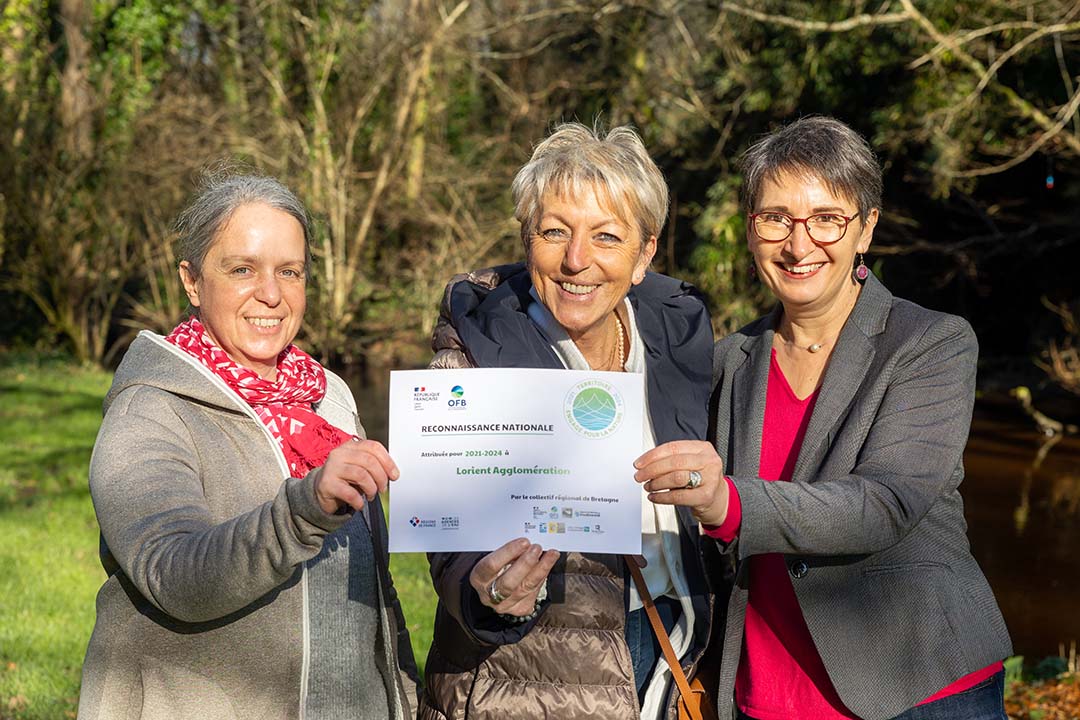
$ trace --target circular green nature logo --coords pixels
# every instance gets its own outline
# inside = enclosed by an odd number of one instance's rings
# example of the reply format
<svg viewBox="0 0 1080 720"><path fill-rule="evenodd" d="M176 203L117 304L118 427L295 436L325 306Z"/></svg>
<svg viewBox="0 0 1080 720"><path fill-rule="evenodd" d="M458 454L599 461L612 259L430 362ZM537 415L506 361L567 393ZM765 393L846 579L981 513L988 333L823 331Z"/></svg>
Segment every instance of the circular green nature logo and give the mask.
<svg viewBox="0 0 1080 720"><path fill-rule="evenodd" d="M604 389L596 387L590 387L581 391L573 401L572 410L574 418L586 429L595 432L604 430L611 425L616 416L616 410L614 398Z"/></svg>
<svg viewBox="0 0 1080 720"><path fill-rule="evenodd" d="M464 392L463 388L459 385L455 385L451 390L451 395L456 398L462 397Z"/></svg>
<svg viewBox="0 0 1080 720"><path fill-rule="evenodd" d="M623 404L618 392L608 383L595 380L589 380L576 384L567 395L565 406L566 419L573 429L586 437L604 437L610 435L618 426L623 416Z"/></svg>

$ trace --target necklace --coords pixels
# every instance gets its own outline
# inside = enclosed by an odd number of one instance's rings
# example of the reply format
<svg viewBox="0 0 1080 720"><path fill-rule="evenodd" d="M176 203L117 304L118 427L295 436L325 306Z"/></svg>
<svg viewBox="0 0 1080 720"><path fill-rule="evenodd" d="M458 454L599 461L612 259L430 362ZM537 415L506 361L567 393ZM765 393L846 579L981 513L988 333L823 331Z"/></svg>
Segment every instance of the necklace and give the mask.
<svg viewBox="0 0 1080 720"><path fill-rule="evenodd" d="M805 350L810 353L817 353L829 344L829 341L814 342L806 346L799 345L793 341L787 340L780 336L781 341L787 346Z"/></svg>
<svg viewBox="0 0 1080 720"><path fill-rule="evenodd" d="M616 348L617 362L616 366L620 372L623 370L625 365L624 344L624 327L616 311L615 316L617 336Z"/></svg>
<svg viewBox="0 0 1080 720"><path fill-rule="evenodd" d="M615 341L605 363L599 367L608 369L608 371L619 372L625 371L625 350L624 335L625 329L617 313L614 312L616 337ZM590 362L590 367L596 368Z"/></svg>

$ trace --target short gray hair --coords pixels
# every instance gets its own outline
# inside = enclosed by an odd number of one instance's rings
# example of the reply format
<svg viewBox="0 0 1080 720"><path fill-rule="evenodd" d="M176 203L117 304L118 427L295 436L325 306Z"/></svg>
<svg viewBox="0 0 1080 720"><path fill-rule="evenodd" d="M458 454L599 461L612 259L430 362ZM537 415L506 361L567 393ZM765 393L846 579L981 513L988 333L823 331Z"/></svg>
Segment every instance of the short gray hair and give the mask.
<svg viewBox="0 0 1080 720"><path fill-rule="evenodd" d="M815 177L823 181L833 195L854 201L864 222L870 209L881 209L882 171L874 152L863 137L841 121L826 116L811 116L797 120L766 135L749 147L740 159L739 166L743 176L741 196L747 214L755 211L762 187L766 180L775 180L784 172L806 177Z"/></svg>
<svg viewBox="0 0 1080 720"><path fill-rule="evenodd" d="M666 220L668 209L668 189L662 173L649 155L639 135L630 126L618 126L605 133L599 128L591 129L579 123L564 123L556 126L553 132L535 148L530 159L517 173L512 185L515 216L521 226L521 236L527 249L541 217L543 200L546 194L577 196L593 188L601 202L607 201L615 212L630 215L619 219L637 225L643 243L651 236L658 236Z"/></svg>
<svg viewBox="0 0 1080 720"><path fill-rule="evenodd" d="M311 221L305 207L295 194L273 177L250 174L232 174L218 173L205 176L194 199L180 214L176 222L178 261L188 261L194 277L200 277L204 258L220 233L237 209L247 204L262 203L288 214L297 220L303 230L306 272L310 264Z"/></svg>

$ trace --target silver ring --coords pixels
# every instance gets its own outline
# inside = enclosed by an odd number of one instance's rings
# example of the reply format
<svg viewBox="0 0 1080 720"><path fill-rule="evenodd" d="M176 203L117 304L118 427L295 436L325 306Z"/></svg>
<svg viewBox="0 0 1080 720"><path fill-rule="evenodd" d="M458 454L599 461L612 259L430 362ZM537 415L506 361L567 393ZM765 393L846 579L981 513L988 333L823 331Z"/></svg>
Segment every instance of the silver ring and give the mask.
<svg viewBox="0 0 1080 720"><path fill-rule="evenodd" d="M498 578L496 577L489 586L488 590L490 601L491 599L492 604L496 605L500 604L506 600L506 596L502 595L497 588L497 582Z"/></svg>
<svg viewBox="0 0 1080 720"><path fill-rule="evenodd" d="M701 484L703 479L701 473L697 470L689 470L689 480L685 487L687 489L697 489Z"/></svg>

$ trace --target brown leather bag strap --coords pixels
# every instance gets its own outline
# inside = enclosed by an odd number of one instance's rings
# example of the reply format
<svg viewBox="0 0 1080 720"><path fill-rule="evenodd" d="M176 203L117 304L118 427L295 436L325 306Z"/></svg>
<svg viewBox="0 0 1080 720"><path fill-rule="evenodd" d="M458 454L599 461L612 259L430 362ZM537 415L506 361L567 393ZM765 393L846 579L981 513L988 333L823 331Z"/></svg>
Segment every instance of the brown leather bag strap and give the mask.
<svg viewBox="0 0 1080 720"><path fill-rule="evenodd" d="M686 701L684 705L693 720L703 720L697 706L688 701L692 696L690 685L672 646L669 637L657 612L653 601L635 558L630 555L623 555L624 559L636 586L655 634L660 643L665 658L681 695Z"/></svg>

